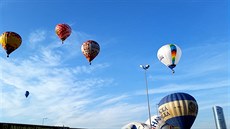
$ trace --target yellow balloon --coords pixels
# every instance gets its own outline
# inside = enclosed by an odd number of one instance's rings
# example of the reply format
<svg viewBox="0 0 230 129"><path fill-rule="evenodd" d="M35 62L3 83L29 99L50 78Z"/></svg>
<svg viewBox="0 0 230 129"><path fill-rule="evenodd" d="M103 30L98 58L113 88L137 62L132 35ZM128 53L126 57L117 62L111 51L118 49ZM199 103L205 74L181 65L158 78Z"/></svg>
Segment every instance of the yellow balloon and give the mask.
<svg viewBox="0 0 230 129"><path fill-rule="evenodd" d="M1 35L0 40L0 42L3 48L3 50L4 48L7 54L7 57L9 57L9 54L13 52L15 50L21 45L22 39L20 35L14 32L5 32Z"/></svg>

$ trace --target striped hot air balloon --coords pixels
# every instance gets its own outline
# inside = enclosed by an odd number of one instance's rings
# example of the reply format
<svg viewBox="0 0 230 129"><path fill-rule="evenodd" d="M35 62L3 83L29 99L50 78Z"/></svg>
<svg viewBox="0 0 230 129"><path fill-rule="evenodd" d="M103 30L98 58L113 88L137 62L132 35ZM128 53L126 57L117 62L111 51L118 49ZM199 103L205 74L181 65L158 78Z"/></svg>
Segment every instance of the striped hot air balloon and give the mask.
<svg viewBox="0 0 230 129"><path fill-rule="evenodd" d="M176 45L174 44L168 44L163 46L158 50L157 55L158 59L165 65L170 68L173 72L174 74L174 72L173 68L176 67L176 66L178 63L181 57L182 53L181 49Z"/></svg>
<svg viewBox="0 0 230 129"><path fill-rule="evenodd" d="M160 101L158 110L161 116L166 123L170 125L179 127L181 129L190 129L194 122L198 112L198 105L194 97L186 93L174 93L166 96Z"/></svg>
<svg viewBox="0 0 230 129"><path fill-rule="evenodd" d="M9 32L4 32L1 36L0 38L0 42L3 48L3 50L4 48L7 54L7 57L9 57L9 55L21 45L22 39L20 35L14 32L13 32L7 31Z"/></svg>
<svg viewBox="0 0 230 129"><path fill-rule="evenodd" d="M57 24L55 28L55 31L57 35L62 41L62 43L70 36L72 31L70 26L67 24Z"/></svg>

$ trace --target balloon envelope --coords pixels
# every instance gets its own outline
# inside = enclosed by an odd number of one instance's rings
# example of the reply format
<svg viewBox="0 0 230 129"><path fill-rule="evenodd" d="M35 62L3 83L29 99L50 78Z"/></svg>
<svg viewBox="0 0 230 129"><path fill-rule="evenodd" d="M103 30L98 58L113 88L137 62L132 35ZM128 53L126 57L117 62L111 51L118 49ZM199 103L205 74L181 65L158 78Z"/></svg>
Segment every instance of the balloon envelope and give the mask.
<svg viewBox="0 0 230 129"><path fill-rule="evenodd" d="M55 28L55 31L57 35L62 41L62 43L63 43L65 39L66 39L70 36L72 31L70 26L67 24L57 24Z"/></svg>
<svg viewBox="0 0 230 129"><path fill-rule="evenodd" d="M122 127L122 129L152 129L149 127L150 126L144 123L138 122L132 122Z"/></svg>
<svg viewBox="0 0 230 129"><path fill-rule="evenodd" d="M158 59L165 65L171 69L173 70L174 66L175 68L178 63L181 57L182 52L180 48L177 45L173 44L168 44L163 46L158 50L157 55Z"/></svg>
<svg viewBox="0 0 230 129"><path fill-rule="evenodd" d="M196 117L198 112L198 105L194 97L186 93L174 93L169 95L168 95L161 99L160 104L159 102L159 107L158 109L161 116L166 123L170 125L180 127L180 129L190 129L195 120Z"/></svg>
<svg viewBox="0 0 230 129"><path fill-rule="evenodd" d="M21 45L22 39L20 35L14 32L13 32L7 31L9 32L5 32L1 35L0 40L1 44L3 48L3 50L4 48L7 54L7 57L9 57L9 55Z"/></svg>
<svg viewBox="0 0 230 129"><path fill-rule="evenodd" d="M100 51L100 47L98 43L97 42L92 40L87 40L89 41L84 42L81 47L81 50L83 54L90 63L91 65L91 61L98 55Z"/></svg>
<svg viewBox="0 0 230 129"><path fill-rule="evenodd" d="M29 95L29 91L26 91L25 93L26 99Z"/></svg>

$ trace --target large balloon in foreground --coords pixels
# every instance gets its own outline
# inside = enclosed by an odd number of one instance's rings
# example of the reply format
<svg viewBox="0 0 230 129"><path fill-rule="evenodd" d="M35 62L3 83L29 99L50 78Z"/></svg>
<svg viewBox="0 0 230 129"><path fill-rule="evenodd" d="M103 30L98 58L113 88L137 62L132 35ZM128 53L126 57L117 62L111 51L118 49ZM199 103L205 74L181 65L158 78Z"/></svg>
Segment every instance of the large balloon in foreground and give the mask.
<svg viewBox="0 0 230 129"><path fill-rule="evenodd" d="M165 65L170 68L173 72L174 74L174 72L173 68L176 67L176 66L178 63L181 57L182 53L181 49L176 45L174 44L168 44L163 46L158 50L157 55L158 59Z"/></svg>
<svg viewBox="0 0 230 129"><path fill-rule="evenodd" d="M29 91L26 91L25 94L26 99L29 95Z"/></svg>
<svg viewBox="0 0 230 129"><path fill-rule="evenodd" d="M121 129L152 129L149 127L150 126L144 123L138 122L132 122L122 127Z"/></svg>
<svg viewBox="0 0 230 129"><path fill-rule="evenodd" d="M70 26L67 24L57 24L55 28L55 31L57 35L62 41L62 44L65 40L66 39L70 36L72 31Z"/></svg>
<svg viewBox="0 0 230 129"><path fill-rule="evenodd" d="M81 50L84 55L89 62L91 66L91 61L98 55L100 51L100 47L98 43L97 42L92 40L87 40L89 41L84 42L81 47Z"/></svg>
<svg viewBox="0 0 230 129"><path fill-rule="evenodd" d="M154 115L152 116L151 117L151 123L152 129L179 129L176 127L174 127L167 124L165 122L161 117L160 115ZM144 123L149 125L150 121L149 123L149 119Z"/></svg>
<svg viewBox="0 0 230 129"><path fill-rule="evenodd" d="M180 129L190 129L194 122L196 118L198 111L198 105L194 97L186 93L175 93L168 95L161 99L158 110L161 116L166 123L170 125L180 127Z"/></svg>
<svg viewBox="0 0 230 129"><path fill-rule="evenodd" d="M10 32L5 32L1 35L0 40L1 46L2 44L3 50L4 48L7 54L7 57L9 57L9 55L21 45L22 39L20 35L14 32L12 32L8 31Z"/></svg>

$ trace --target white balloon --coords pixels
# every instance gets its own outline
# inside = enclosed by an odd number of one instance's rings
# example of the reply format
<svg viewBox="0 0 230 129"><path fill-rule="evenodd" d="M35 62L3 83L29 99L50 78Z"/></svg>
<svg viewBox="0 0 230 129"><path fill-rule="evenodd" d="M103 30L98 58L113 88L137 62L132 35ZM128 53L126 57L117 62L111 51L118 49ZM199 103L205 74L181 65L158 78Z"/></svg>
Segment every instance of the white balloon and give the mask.
<svg viewBox="0 0 230 129"><path fill-rule="evenodd" d="M133 122L129 123L122 127L121 129L151 129L150 126L144 123L140 122Z"/></svg>
<svg viewBox="0 0 230 129"><path fill-rule="evenodd" d="M181 49L176 45L174 44L168 44L163 46L158 50L157 55L158 59L165 65L171 69L173 70L173 69L178 63L181 57L182 53Z"/></svg>
<svg viewBox="0 0 230 129"><path fill-rule="evenodd" d="M153 115L155 116L151 116L151 123L152 129L175 129L173 127L165 123L165 122L161 117L160 115ZM149 123L149 119L144 123L149 125L150 121Z"/></svg>

